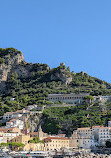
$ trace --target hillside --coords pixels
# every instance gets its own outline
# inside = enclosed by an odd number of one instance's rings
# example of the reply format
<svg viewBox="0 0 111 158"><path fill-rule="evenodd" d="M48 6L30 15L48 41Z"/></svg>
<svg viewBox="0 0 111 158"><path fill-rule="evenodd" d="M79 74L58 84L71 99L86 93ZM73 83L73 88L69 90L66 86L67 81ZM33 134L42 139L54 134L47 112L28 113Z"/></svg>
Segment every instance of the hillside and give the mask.
<svg viewBox="0 0 111 158"><path fill-rule="evenodd" d="M0 52L0 105L0 109L1 107L0 115L3 115L4 112L9 111L14 111L18 109L20 109L28 105L33 104L49 104L50 102L46 100L46 97L51 93L74 93L87 92L91 94L92 95L107 95L111 94L111 84L108 83L99 79L90 76L84 72L77 73L71 72L70 71L69 66L67 69L63 63L59 67L51 69L50 68L47 64L42 64L38 63L34 64L25 62L22 52L12 48L2 49L1 47ZM13 102L9 101L11 100L9 99L14 97L15 99Z"/></svg>
<svg viewBox="0 0 111 158"><path fill-rule="evenodd" d="M0 106L1 110L0 111L0 115L2 115L6 112L11 111L15 111L23 108L29 105L34 104L43 105L54 104L46 99L48 94L55 93L64 93L62 94L71 93L80 93L84 92L86 93L90 93L90 95L111 95L111 84L94 77L89 76L87 73L83 72L78 73L70 72L70 67L66 68L62 62L57 68L50 69L50 67L46 64L34 63L36 64L27 63L24 59L22 52L12 48L2 49L1 47L0 52ZM106 125L108 120L110 120L111 112L111 104L108 103L103 105L95 104L91 107L88 108L88 104L75 107L63 107L55 108L57 107L48 108L44 111L40 121L41 121L43 130L49 133L55 133L63 131L68 134L74 129L78 127L85 127L93 125ZM102 111L103 107L106 107L106 112ZM10 98L15 98L15 101L10 101Z"/></svg>
<svg viewBox="0 0 111 158"><path fill-rule="evenodd" d="M41 121L42 119L42 127L45 132L51 133L53 133L51 134L60 132L61 133L65 133L69 135L76 129L82 127L89 127L97 125L102 125L106 126L108 125L108 121L111 120L111 103L108 103L104 105L100 105L99 103L95 103L91 108L87 109L87 107L90 105L83 105L68 107L56 107L46 108L48 109L44 110L43 115ZM103 106L105 109L107 110L103 110Z"/></svg>

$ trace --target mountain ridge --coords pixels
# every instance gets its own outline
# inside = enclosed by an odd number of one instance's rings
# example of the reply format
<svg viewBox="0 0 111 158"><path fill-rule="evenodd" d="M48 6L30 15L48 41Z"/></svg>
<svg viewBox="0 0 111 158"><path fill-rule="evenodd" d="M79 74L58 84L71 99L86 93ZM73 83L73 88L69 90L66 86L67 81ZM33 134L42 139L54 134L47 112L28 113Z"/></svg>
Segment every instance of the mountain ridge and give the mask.
<svg viewBox="0 0 111 158"><path fill-rule="evenodd" d="M42 105L46 104L50 104L52 103L46 100L48 94L55 93L89 93L92 95L111 95L111 84L97 78L91 76L84 72L77 73L71 72L70 71L70 67L66 68L64 63L62 63L56 68L50 69L50 67L46 64L34 63L36 64L28 63L24 60L24 57L22 53L22 52L14 48L8 48L4 49L0 48L0 97L0 106L2 109L0 114L3 115L4 112L8 111L12 111L16 110L21 109L26 106L32 104L38 104ZM12 103L10 100L10 98L15 98L15 99Z"/></svg>

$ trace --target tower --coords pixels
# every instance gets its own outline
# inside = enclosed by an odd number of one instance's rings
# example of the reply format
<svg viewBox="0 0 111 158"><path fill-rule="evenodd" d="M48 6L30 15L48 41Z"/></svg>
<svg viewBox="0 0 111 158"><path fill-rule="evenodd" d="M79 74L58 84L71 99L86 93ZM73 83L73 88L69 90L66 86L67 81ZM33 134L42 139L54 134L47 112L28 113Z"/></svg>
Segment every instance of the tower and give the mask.
<svg viewBox="0 0 111 158"><path fill-rule="evenodd" d="M38 136L40 140L42 140L44 136L44 131L43 133L42 129L40 124L38 131Z"/></svg>

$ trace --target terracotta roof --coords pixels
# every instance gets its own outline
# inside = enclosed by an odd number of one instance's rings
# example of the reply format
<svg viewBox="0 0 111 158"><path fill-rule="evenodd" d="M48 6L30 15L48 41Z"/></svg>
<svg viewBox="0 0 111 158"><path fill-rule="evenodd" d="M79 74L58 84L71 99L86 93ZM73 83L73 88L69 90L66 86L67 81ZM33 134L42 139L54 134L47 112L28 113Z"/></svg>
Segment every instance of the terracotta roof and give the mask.
<svg viewBox="0 0 111 158"><path fill-rule="evenodd" d="M103 127L105 126L92 126L92 128L98 128Z"/></svg>
<svg viewBox="0 0 111 158"><path fill-rule="evenodd" d="M8 130L4 128L0 128L0 132L7 132Z"/></svg>
<svg viewBox="0 0 111 158"><path fill-rule="evenodd" d="M38 134L38 132L30 132L32 133L28 133L31 134Z"/></svg>
<svg viewBox="0 0 111 158"><path fill-rule="evenodd" d="M22 110L18 110L13 113L18 113L22 112Z"/></svg>
<svg viewBox="0 0 111 158"><path fill-rule="evenodd" d="M111 129L111 127L106 127L102 126L99 128L102 128Z"/></svg>
<svg viewBox="0 0 111 158"><path fill-rule="evenodd" d="M14 112L12 112L7 112L4 114L10 114Z"/></svg>
<svg viewBox="0 0 111 158"><path fill-rule="evenodd" d="M48 137L44 139L58 139L69 140L69 138L65 137Z"/></svg>
<svg viewBox="0 0 111 158"><path fill-rule="evenodd" d="M17 120L18 119L13 119L9 121L10 123Z"/></svg>
<svg viewBox="0 0 111 158"><path fill-rule="evenodd" d="M107 128L111 129L111 127L107 127L101 126L94 126L91 128Z"/></svg>
<svg viewBox="0 0 111 158"><path fill-rule="evenodd" d="M19 138L21 136L17 136L12 139L12 140L16 138Z"/></svg>
<svg viewBox="0 0 111 158"><path fill-rule="evenodd" d="M0 128L0 132L5 132L10 131L15 128Z"/></svg>
<svg viewBox="0 0 111 158"><path fill-rule="evenodd" d="M22 112L24 110L18 110L15 112Z"/></svg>
<svg viewBox="0 0 111 158"><path fill-rule="evenodd" d="M86 127L82 128L77 128L77 130L87 130L92 128L89 127Z"/></svg>

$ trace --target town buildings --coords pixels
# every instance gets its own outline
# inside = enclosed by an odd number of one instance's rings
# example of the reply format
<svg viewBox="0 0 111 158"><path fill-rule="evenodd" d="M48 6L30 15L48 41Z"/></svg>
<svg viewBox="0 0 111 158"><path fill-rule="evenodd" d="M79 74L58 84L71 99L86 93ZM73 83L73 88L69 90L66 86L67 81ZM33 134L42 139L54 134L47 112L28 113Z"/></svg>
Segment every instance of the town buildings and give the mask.
<svg viewBox="0 0 111 158"><path fill-rule="evenodd" d="M107 141L111 141L111 121L108 122L108 127L100 126L85 127L79 128L78 128L72 132L74 133L69 137L65 137L67 136L64 134L52 135L46 134L48 133L43 132L41 126L39 126L39 128L37 132L32 132L33 130L29 133L29 127L27 128L25 124L29 117L30 115L32 118L32 122L33 120L33 115L38 115L42 113L45 107L46 106L40 107L36 105L31 105L33 106L29 106L25 109L16 111L17 112L9 112L5 113L3 117L6 121L6 126L2 128L0 128L0 143L5 142L12 142L21 143L25 144L23 150L28 151L34 151L38 150L45 151L49 151L67 149L78 149L76 148L89 149L94 148L97 146L105 146L105 145ZM59 101L61 101L68 104L80 104L84 102L84 97L88 95L89 94L52 94L48 96L49 100L54 102ZM94 102L100 102L109 101L111 97L107 96L101 96L95 97L94 95ZM31 140L35 137L38 137L41 141L37 143L29 143L29 140ZM36 111L32 111L32 109L40 110L41 113L39 113ZM40 142L43 141L44 143Z"/></svg>
<svg viewBox="0 0 111 158"><path fill-rule="evenodd" d="M21 131L17 128L13 129L15 128L0 128L0 137L4 137L2 138L6 141L4 142L9 142L10 141L15 137L19 136L20 132Z"/></svg>

